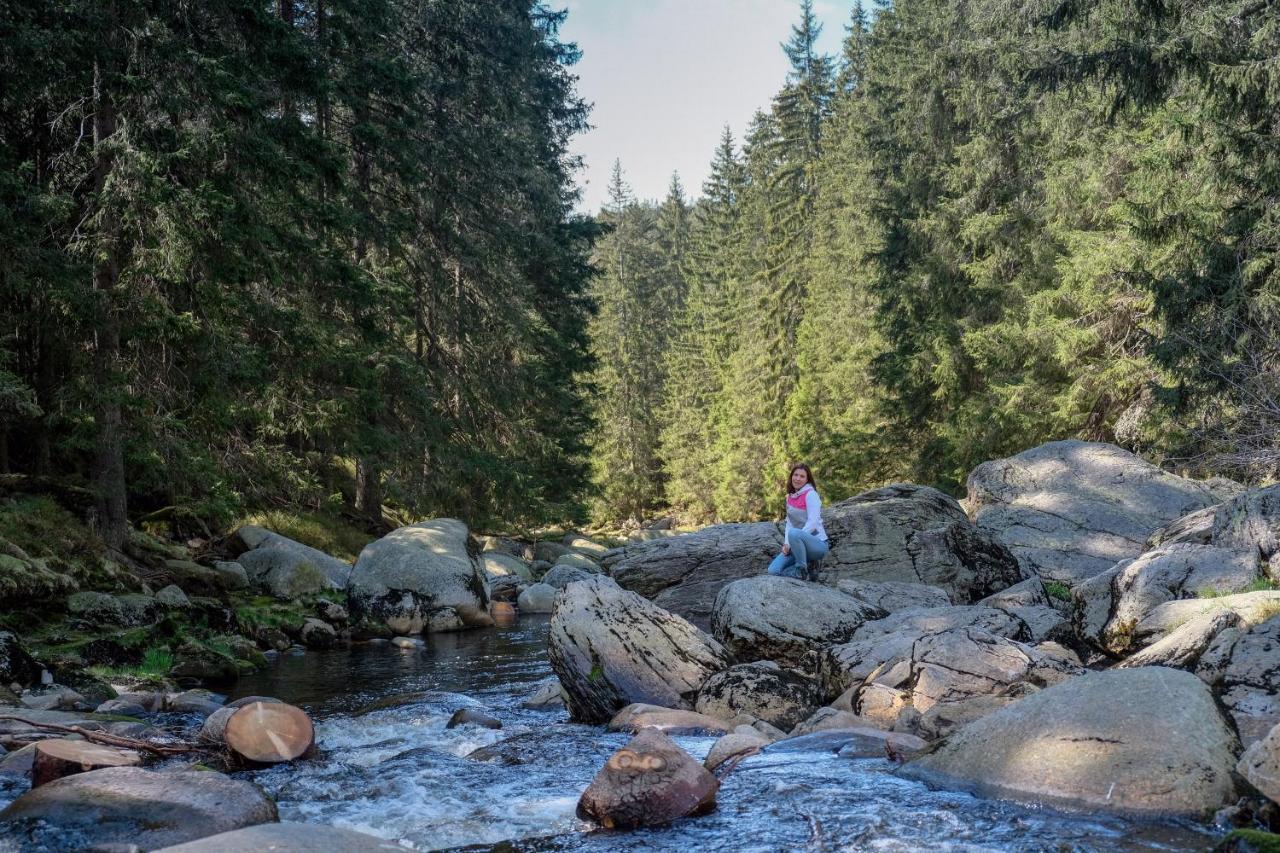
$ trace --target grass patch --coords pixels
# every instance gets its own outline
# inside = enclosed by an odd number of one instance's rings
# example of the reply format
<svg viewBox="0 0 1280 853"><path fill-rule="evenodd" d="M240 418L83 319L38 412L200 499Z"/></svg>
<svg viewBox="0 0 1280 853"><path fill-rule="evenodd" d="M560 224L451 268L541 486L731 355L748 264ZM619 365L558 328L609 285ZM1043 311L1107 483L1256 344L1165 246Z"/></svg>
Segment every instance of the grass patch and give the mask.
<svg viewBox="0 0 1280 853"><path fill-rule="evenodd" d="M1062 601L1068 602L1072 601L1072 595L1070 587L1064 583L1057 581L1046 581L1044 585L1046 593L1050 598Z"/></svg>
<svg viewBox="0 0 1280 853"><path fill-rule="evenodd" d="M1236 851L1249 850L1258 853L1280 853L1280 835L1251 829L1236 829L1227 835L1213 850L1218 851Z"/></svg>
<svg viewBox="0 0 1280 853"><path fill-rule="evenodd" d="M168 646L153 646L145 649L142 662L136 666L118 666L114 667L102 666L89 667L87 671L99 678L107 681L124 679L132 681L139 680L150 683L162 683L173 665L174 657Z"/></svg>
<svg viewBox="0 0 1280 853"><path fill-rule="evenodd" d="M1262 576L1245 587L1237 589L1222 589L1208 585L1202 587L1196 591L1196 597L1202 599L1211 599L1230 595L1280 590L1280 584Z"/></svg>
<svg viewBox="0 0 1280 853"><path fill-rule="evenodd" d="M354 562L359 553L374 537L364 531L328 514L311 512L276 510L270 510L249 515L237 521L236 527L245 524L258 525L345 561Z"/></svg>

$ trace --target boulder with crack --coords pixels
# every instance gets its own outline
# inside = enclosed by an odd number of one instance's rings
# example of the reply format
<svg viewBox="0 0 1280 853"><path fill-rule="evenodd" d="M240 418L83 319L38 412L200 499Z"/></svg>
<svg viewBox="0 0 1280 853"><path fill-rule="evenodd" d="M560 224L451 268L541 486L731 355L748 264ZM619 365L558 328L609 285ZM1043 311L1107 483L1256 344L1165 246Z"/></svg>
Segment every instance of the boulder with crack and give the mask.
<svg viewBox="0 0 1280 853"><path fill-rule="evenodd" d="M904 766L902 774L932 783L1035 803L1057 804L1092 810L1201 818L1236 799L1232 773L1238 741L1205 685L1187 672L1161 667L1088 673L1042 690L963 727L933 751Z"/></svg>
<svg viewBox="0 0 1280 853"><path fill-rule="evenodd" d="M731 666L733 656L718 642L687 621L635 593L621 588L608 577L594 576L590 579L569 584L556 598L548 640L550 663L566 692L569 711L574 719L591 722L605 722L627 704L638 702L691 711L699 689L710 676Z"/></svg>
<svg viewBox="0 0 1280 853"><path fill-rule="evenodd" d="M830 540L830 552L823 562L821 581L837 586L842 580L923 584L939 588L953 601L966 604L1013 585L1026 577L1014 557L996 538L972 525L957 501L932 488L911 484L895 484L863 493L829 507L822 515Z"/></svg>
<svg viewBox="0 0 1280 853"><path fill-rule="evenodd" d="M1073 592L1075 630L1082 640L1113 655L1120 655L1130 650L1140 635L1147 636L1152 631L1139 629L1153 612L1168 602L1219 597L1249 589L1259 579L1260 565L1256 556L1248 551L1200 544L1178 543L1164 545L1123 562L1077 586Z"/></svg>
<svg viewBox="0 0 1280 853"><path fill-rule="evenodd" d="M1180 517L1228 498L1236 489L1222 481L1197 481L1175 476L1114 445L1070 440L1047 443L1009 458L982 463L968 476L966 507L978 527L999 537L1026 569L1042 578L1073 586L1141 553L1152 532Z"/></svg>
<svg viewBox="0 0 1280 853"><path fill-rule="evenodd" d="M1280 615L1276 615L1252 627L1226 628L1218 634L1198 662L1196 673L1214 689L1234 720L1244 746L1249 746L1266 735L1275 725L1280 724Z"/></svg>
<svg viewBox="0 0 1280 853"><path fill-rule="evenodd" d="M697 696L695 707L699 713L729 721L740 714L746 714L789 732L794 726L810 716L820 703L819 690L814 681L798 673L783 669L771 661L758 661L753 663L739 664L712 676L704 683Z"/></svg>
<svg viewBox="0 0 1280 853"><path fill-rule="evenodd" d="M762 575L732 582L721 589L712 608L711 629L716 638L740 660L767 660L798 668L806 666L810 654L829 645L848 641L863 623L886 616L884 611L835 589L790 578Z"/></svg>

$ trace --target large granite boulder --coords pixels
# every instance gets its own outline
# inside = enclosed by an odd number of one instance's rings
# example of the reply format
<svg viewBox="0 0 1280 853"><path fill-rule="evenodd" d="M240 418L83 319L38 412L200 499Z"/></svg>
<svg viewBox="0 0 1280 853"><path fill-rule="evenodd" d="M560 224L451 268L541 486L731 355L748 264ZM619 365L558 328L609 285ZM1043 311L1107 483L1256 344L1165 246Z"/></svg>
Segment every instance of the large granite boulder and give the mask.
<svg viewBox="0 0 1280 853"><path fill-rule="evenodd" d="M244 569L251 583L279 598L287 599L328 589L346 589L352 570L351 565L316 549L255 525L242 525L234 535L234 539L248 549L236 559Z"/></svg>
<svg viewBox="0 0 1280 853"><path fill-rule="evenodd" d="M1223 482L1206 483L1175 476L1114 445L1071 440L1047 443L1009 458L982 463L968 477L966 507L978 527L999 537L1027 570L1043 578L1073 586L1141 553L1149 536L1159 528L1188 513L1215 504L1229 496Z"/></svg>
<svg viewBox="0 0 1280 853"><path fill-rule="evenodd" d="M942 589L953 602L968 604L1017 583L1026 577L1010 552L994 537L972 525L957 501L932 488L909 484L895 484L858 495L824 509L823 518L830 542L830 552L823 562L821 580L834 586L845 580L926 584Z"/></svg>
<svg viewBox="0 0 1280 853"><path fill-rule="evenodd" d="M996 635L978 627L964 627L948 631L923 635L907 646L897 642L889 644L891 655L869 647L870 659L881 658L857 685L852 674L860 669L847 648L829 659L833 668L826 677L848 681L855 690L850 702L853 712L886 728L913 731L931 738L945 735L954 729L1047 686L1082 673L1084 668L1028 645Z"/></svg>
<svg viewBox="0 0 1280 853"><path fill-rule="evenodd" d="M1137 628L1156 608L1170 601L1214 597L1245 590L1258 580L1260 568L1257 557L1250 552L1199 544L1178 543L1164 545L1126 561L1081 583L1073 591L1076 632L1085 641L1111 654L1123 654L1133 645Z"/></svg>
<svg viewBox="0 0 1280 853"><path fill-rule="evenodd" d="M902 773L937 784L1038 803L1058 804L1089 809L1200 818L1233 801L1236 795L1232 774L1238 742L1203 682L1186 672L1160 667L1088 673L1040 691L961 728L934 751L906 765Z"/></svg>
<svg viewBox="0 0 1280 853"><path fill-rule="evenodd" d="M1071 622L1067 615L1056 607L1048 595L1043 583L1039 578L1030 578L1007 589L989 596L979 601L978 605L1002 610L1018 618L1028 626L1028 642L1037 643L1046 641L1057 642L1070 642L1074 639Z"/></svg>
<svg viewBox="0 0 1280 853"><path fill-rule="evenodd" d="M529 613L548 614L553 612L557 588L545 583L535 583L522 590L517 597L517 605L521 613Z"/></svg>
<svg viewBox="0 0 1280 853"><path fill-rule="evenodd" d="M1238 494L1222 503L1179 518L1151 535L1150 542L1152 546L1175 543L1191 543L1211 545L1232 550L1245 550L1255 553L1262 561L1270 561L1280 550L1280 484ZM1280 571L1272 570L1272 576L1280 576Z"/></svg>
<svg viewBox="0 0 1280 853"><path fill-rule="evenodd" d="M1244 746L1248 746L1265 736L1280 722L1280 615L1276 615L1252 627L1228 627L1220 632L1200 658L1195 672L1214 689L1234 720Z"/></svg>
<svg viewBox="0 0 1280 853"><path fill-rule="evenodd" d="M704 813L713 809L719 782L709 771L665 735L654 729L643 729L626 745L612 755L581 796L577 809L579 818L593 820L607 829L622 829L665 824L682 817Z"/></svg>
<svg viewBox="0 0 1280 853"><path fill-rule="evenodd" d="M1195 671L1202 656L1219 634L1228 629L1247 627L1237 614L1229 610L1215 610L1196 616L1168 634L1164 638L1121 661L1117 666L1123 668L1132 668L1146 666L1162 666Z"/></svg>
<svg viewBox="0 0 1280 853"><path fill-rule="evenodd" d="M492 624L485 613L489 599L486 579L478 560L470 553L467 526L454 519L436 519L400 528L363 548L352 571L348 591L350 607L354 618L384 625L396 634L405 635L429 631L446 631Z"/></svg>
<svg viewBox="0 0 1280 853"><path fill-rule="evenodd" d="M836 581L835 587L839 590L862 600L887 613L891 613L901 610L951 606L954 603L946 591L938 587L919 583L887 581L881 582L844 579Z"/></svg>
<svg viewBox="0 0 1280 853"><path fill-rule="evenodd" d="M275 805L252 783L215 772L189 770L158 772L132 767L117 767L76 774L52 781L21 796L0 813L0 821L41 821L52 829L77 835L85 846L135 844L144 849L160 848L278 819Z"/></svg>
<svg viewBox="0 0 1280 853"><path fill-rule="evenodd" d="M1258 625L1280 612L1280 591L1270 590L1199 599L1186 599L1170 601L1153 608L1132 630L1133 647L1144 647L1160 640L1192 619L1207 614L1228 611L1236 615L1246 627Z"/></svg>
<svg viewBox="0 0 1280 853"><path fill-rule="evenodd" d="M607 552L602 561L605 570L624 588L648 597L661 607L687 619L705 630L709 628L712 604L721 588L732 581L765 573L770 562L780 550L782 540L777 524L770 522L715 525L691 534L635 543Z"/></svg>
<svg viewBox="0 0 1280 853"><path fill-rule="evenodd" d="M589 578L596 572L589 572L579 568L565 564L557 564L547 571L540 582L558 590L563 588L572 582Z"/></svg>
<svg viewBox="0 0 1280 853"><path fill-rule="evenodd" d="M794 667L805 667L809 653L851 639L855 631L865 622L883 617L886 613L861 600L829 587L777 576L762 575L730 582L721 589L713 605L711 624L713 634L739 660L768 660Z"/></svg>
<svg viewBox="0 0 1280 853"><path fill-rule="evenodd" d="M740 714L746 714L788 732L796 725L811 716L821 699L818 687L814 681L790 670L784 670L769 660L734 666L709 678L700 689L695 704L698 713L730 721Z"/></svg>
<svg viewBox="0 0 1280 853"><path fill-rule="evenodd" d="M733 664L732 656L724 647L689 622L601 575L589 579L569 584L556 598L548 639L550 663L567 694L571 717L581 721L604 722L627 704L638 702L691 711L698 691L709 677Z"/></svg>
<svg viewBox="0 0 1280 853"><path fill-rule="evenodd" d="M721 735L729 732L730 726L723 719L692 711L671 709L643 703L635 703L622 708L607 724L607 730L634 733L646 728L653 728L670 735Z"/></svg>

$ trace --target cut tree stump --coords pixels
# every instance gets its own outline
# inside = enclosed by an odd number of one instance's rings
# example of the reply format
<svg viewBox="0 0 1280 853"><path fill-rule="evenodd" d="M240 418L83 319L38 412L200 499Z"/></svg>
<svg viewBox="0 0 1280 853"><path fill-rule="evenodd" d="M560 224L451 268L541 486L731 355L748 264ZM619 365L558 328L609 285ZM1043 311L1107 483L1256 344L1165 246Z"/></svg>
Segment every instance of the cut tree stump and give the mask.
<svg viewBox="0 0 1280 853"><path fill-rule="evenodd" d="M123 766L134 767L143 764L139 752L76 740L50 739L37 742L34 746L31 780L33 789L62 777L93 770Z"/></svg>
<svg viewBox="0 0 1280 853"><path fill-rule="evenodd" d="M314 727L308 715L300 708L280 702L255 702L234 710L223 720L216 719L229 709L221 709L208 719L201 733L201 738L214 741L221 726L220 742L236 755L250 762L269 764L291 761L304 755L314 747Z"/></svg>

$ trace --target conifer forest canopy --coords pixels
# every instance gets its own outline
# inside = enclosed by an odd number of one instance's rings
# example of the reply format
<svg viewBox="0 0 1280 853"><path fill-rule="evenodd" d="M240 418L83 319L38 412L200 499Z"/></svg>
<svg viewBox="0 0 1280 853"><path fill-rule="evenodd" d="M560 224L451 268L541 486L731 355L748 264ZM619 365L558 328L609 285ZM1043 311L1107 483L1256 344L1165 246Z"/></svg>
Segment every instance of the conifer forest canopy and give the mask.
<svg viewBox="0 0 1280 853"><path fill-rule="evenodd" d="M1058 437L1109 440L1175 467L1256 482L1275 480L1280 456L1280 2L1268 0L910 0L852 8L840 55L822 55L810 0L783 44L792 71L739 140L726 130L696 198L675 179L661 203L633 198L619 163L603 211L580 215L571 140L590 120L573 72L578 48L559 39L564 12L525 0L94 0L0 0L0 476L49 483L83 498L105 540L119 544L131 520L165 509L216 524L251 506L337 508L380 525L384 506L414 517L453 515L478 526L640 518L669 510L695 521L757 519L777 512L788 461L809 460L827 501L898 479L959 491L974 465Z"/></svg>

